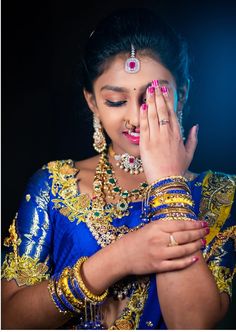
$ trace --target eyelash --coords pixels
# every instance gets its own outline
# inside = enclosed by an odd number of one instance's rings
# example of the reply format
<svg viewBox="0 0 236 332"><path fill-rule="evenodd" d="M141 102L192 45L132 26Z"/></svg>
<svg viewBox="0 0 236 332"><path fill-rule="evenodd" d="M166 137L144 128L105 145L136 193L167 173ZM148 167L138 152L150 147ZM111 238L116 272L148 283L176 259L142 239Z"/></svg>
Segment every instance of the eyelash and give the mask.
<svg viewBox="0 0 236 332"><path fill-rule="evenodd" d="M120 107L124 105L124 103L125 105L127 101L121 101L113 102L109 100L106 100L105 103L108 107ZM146 102L146 98L143 98L142 103L145 103Z"/></svg>
<svg viewBox="0 0 236 332"><path fill-rule="evenodd" d="M121 101L113 102L109 100L106 100L105 103L107 106L112 107L119 107L123 106L126 102L127 101Z"/></svg>

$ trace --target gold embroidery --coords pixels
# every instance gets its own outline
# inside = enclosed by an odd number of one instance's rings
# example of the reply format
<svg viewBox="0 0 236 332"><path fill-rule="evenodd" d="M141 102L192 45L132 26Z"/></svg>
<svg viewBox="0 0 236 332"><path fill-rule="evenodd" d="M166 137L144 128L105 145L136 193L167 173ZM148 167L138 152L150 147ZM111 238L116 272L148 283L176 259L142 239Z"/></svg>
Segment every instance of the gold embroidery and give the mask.
<svg viewBox="0 0 236 332"><path fill-rule="evenodd" d="M224 232L219 232L214 240L214 243L210 246L210 250L204 254L204 257L206 261L210 258L214 256L215 257L219 257L218 260L222 260L221 259L225 254L225 250L224 252L223 246L231 237L234 242L234 246L236 247L236 226L232 226L222 231Z"/></svg>
<svg viewBox="0 0 236 332"><path fill-rule="evenodd" d="M225 292L232 296L232 282L235 271L231 271L230 268L222 266L221 265L222 260L227 253L224 249L224 244L231 238L234 242L234 248L236 245L236 226L231 226L233 227L228 228L222 232L219 233L214 240L214 243L210 247L209 252L205 251L203 255L215 279L220 292ZM212 258L214 258L214 261L208 261Z"/></svg>
<svg viewBox="0 0 236 332"><path fill-rule="evenodd" d="M113 204L107 204L105 208L95 205L91 207L91 201L88 195L82 193L78 194L77 184L75 176L78 170L72 167L73 165L72 159L66 161L56 161L48 164L48 168L51 173L50 178L53 179L52 189L53 194L58 196L52 200L54 204L54 208L59 210L61 214L67 217L73 223L76 219L78 225L81 221L86 222L87 226L99 245L102 247L109 245L117 239L130 231L134 231L143 226L143 223L131 229L125 225L118 227L112 226L112 217L114 214L114 208Z"/></svg>
<svg viewBox="0 0 236 332"><path fill-rule="evenodd" d="M230 238L235 242L236 234L236 226L232 226L220 232L222 227L229 216L235 193L235 176L231 176L221 173L219 174L210 172L203 180L202 199L201 198L199 219L204 219L208 221L210 226L210 233L206 236L207 244L213 241L204 251L203 255L215 279L220 292L226 291L231 296L231 288L233 276L235 271L231 272L229 267L225 267L221 265L224 257L228 252L223 247ZM212 257L215 260L211 260Z"/></svg>
<svg viewBox="0 0 236 332"><path fill-rule="evenodd" d="M33 258L25 254L21 256L18 255L18 247L22 241L18 237L15 224L15 218L12 224L9 229L10 236L4 240L4 245L8 247L13 246L13 252L7 254L3 263L2 268L2 278L6 278L8 280L15 279L19 286L26 285L32 285L37 283L43 280L48 279L49 275L45 273L49 270L46 264L39 262L37 258Z"/></svg>
<svg viewBox="0 0 236 332"><path fill-rule="evenodd" d="M210 262L208 265L208 266L212 273L216 281L217 286L220 292L225 292L230 295L231 298L232 294L232 279L233 277L231 272L229 268L222 266L220 266L216 263L218 262Z"/></svg>
<svg viewBox="0 0 236 332"><path fill-rule="evenodd" d="M6 278L8 280L15 279L18 285L18 286L27 285L33 285L42 281L49 278L49 275L46 273L48 269L47 265L39 262L37 258L32 258L29 256L24 255L15 257L14 253L9 253L6 257L2 267L2 278Z"/></svg>
<svg viewBox="0 0 236 332"><path fill-rule="evenodd" d="M226 220L228 218L233 201L235 191L235 187L236 177L227 175L222 173L219 174L210 172L203 180L202 191L202 197L200 207L199 219L205 219L209 223L210 227L210 233L206 236L207 243L211 242L214 237L215 237Z"/></svg>
<svg viewBox="0 0 236 332"><path fill-rule="evenodd" d="M72 222L77 219L77 224L81 221L85 222L90 206L90 197L86 194L78 194L76 175L79 169L73 168L73 161L69 159L65 161L56 161L48 163L48 168L51 174L49 178L52 178L52 193L54 196L58 195L57 198L51 200L54 204L54 208L57 209Z"/></svg>
<svg viewBox="0 0 236 332"><path fill-rule="evenodd" d="M139 324L140 318L141 317L148 294L148 290L150 283L149 279L150 278L146 277L139 281L137 288L132 295L127 305L120 316L109 329L110 330L123 330L121 329L128 330L135 330L137 329Z"/></svg>

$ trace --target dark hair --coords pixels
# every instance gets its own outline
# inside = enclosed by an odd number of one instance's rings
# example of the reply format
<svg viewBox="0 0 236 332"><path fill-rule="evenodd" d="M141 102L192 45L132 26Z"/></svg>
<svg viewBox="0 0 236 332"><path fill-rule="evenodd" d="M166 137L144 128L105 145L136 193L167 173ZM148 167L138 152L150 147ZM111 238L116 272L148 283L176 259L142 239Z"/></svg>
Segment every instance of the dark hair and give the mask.
<svg viewBox="0 0 236 332"><path fill-rule="evenodd" d="M132 43L135 49L142 52L143 55L147 55L159 61L171 72L175 79L178 88L182 87L189 78L189 63L186 43L181 36L177 34L173 28L169 25L160 17L151 10L146 8L121 9L114 12L100 22L95 30L89 38L86 46L83 61L83 87L88 91L92 92L93 81L102 74L108 63L115 56L120 53L130 52Z"/></svg>

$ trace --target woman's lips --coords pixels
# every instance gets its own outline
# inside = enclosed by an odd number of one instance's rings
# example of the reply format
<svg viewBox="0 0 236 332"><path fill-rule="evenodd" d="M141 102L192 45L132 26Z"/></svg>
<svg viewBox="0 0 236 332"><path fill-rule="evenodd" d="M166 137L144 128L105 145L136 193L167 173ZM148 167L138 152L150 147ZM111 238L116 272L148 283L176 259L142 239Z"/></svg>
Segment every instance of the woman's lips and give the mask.
<svg viewBox="0 0 236 332"><path fill-rule="evenodd" d="M133 132L129 134L128 132L123 132L123 133L129 141L133 144L139 145L140 138L140 134L139 132L137 133L138 132Z"/></svg>

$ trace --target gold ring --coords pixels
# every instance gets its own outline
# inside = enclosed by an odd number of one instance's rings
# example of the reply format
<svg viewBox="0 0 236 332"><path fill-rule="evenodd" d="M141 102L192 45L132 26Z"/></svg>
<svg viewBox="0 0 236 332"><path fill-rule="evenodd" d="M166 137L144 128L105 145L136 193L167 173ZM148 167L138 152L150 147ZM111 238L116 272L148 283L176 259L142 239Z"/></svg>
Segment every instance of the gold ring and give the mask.
<svg viewBox="0 0 236 332"><path fill-rule="evenodd" d="M172 234L169 235L170 240L168 246L170 247L179 245L178 242L177 242Z"/></svg>
<svg viewBox="0 0 236 332"><path fill-rule="evenodd" d="M160 126L161 125L165 125L170 122L168 119L163 119L159 121Z"/></svg>

